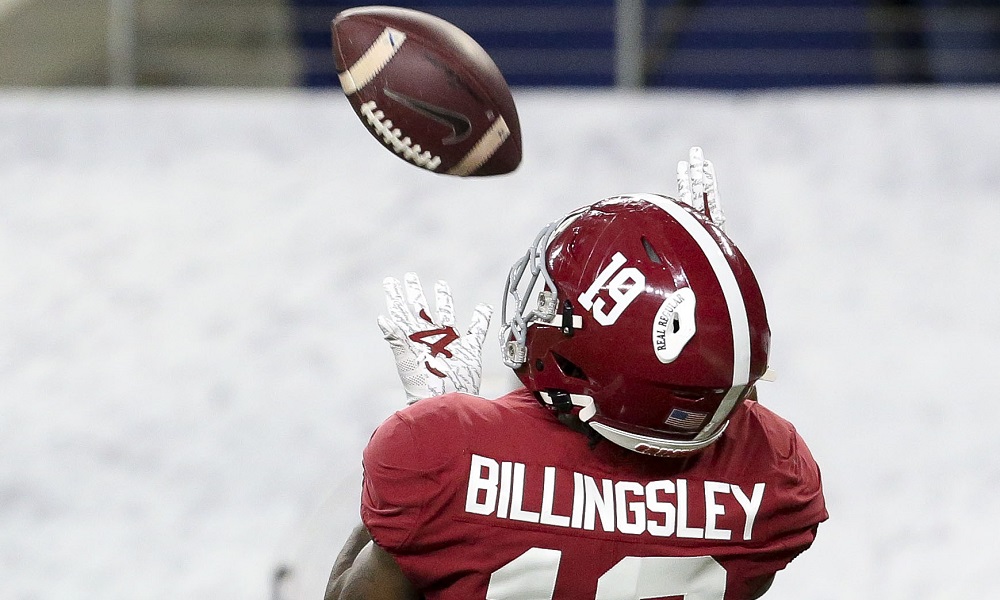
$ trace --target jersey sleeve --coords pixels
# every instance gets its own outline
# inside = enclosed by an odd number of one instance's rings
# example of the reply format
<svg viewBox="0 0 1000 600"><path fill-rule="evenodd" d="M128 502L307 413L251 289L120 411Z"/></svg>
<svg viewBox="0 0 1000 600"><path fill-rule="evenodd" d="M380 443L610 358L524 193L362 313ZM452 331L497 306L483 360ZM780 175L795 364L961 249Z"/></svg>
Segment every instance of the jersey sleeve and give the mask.
<svg viewBox="0 0 1000 600"><path fill-rule="evenodd" d="M793 429L794 458L794 471L795 491L794 500L801 508L803 520L802 526L813 527L828 518L828 514L823 493L822 480L818 465L805 442L798 433Z"/></svg>
<svg viewBox="0 0 1000 600"><path fill-rule="evenodd" d="M766 507L768 514L762 515L762 523L767 523L769 544L762 550L761 556L766 557L771 566L781 570L796 557L811 546L816 536L819 524L828 518L819 468L804 440L790 424L787 431L787 454L783 456L770 484L775 496Z"/></svg>
<svg viewBox="0 0 1000 600"><path fill-rule="evenodd" d="M422 521L421 514L438 489L431 471L423 464L421 444L415 438L411 423L397 412L382 424L374 433L364 452L363 459L364 476L362 494L361 517L376 543L393 554L403 554Z"/></svg>
<svg viewBox="0 0 1000 600"><path fill-rule="evenodd" d="M804 440L791 423L753 401L747 404L746 410L739 415L738 431L743 432L743 444L729 454L744 466L739 469L753 481L765 486L764 500L756 517L752 540L747 544L748 553L734 558L728 567L737 572L747 581L772 574L784 568L796 557L811 546L816 536L819 524L828 518L820 470Z"/></svg>

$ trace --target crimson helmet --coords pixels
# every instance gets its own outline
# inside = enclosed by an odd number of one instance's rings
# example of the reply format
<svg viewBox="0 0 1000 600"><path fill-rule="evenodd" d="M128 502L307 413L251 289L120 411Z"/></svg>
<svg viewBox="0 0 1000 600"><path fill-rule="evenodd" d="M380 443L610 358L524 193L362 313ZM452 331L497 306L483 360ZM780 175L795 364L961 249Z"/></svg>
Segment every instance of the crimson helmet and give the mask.
<svg viewBox="0 0 1000 600"><path fill-rule="evenodd" d="M542 229L527 254L511 268L503 304L502 358L543 404L565 411L572 410L597 433L624 448L660 456L681 455L703 449L723 435L729 416L767 369L770 333L761 292L749 264L726 235L692 208L667 197L646 193L609 198L575 211Z"/></svg>

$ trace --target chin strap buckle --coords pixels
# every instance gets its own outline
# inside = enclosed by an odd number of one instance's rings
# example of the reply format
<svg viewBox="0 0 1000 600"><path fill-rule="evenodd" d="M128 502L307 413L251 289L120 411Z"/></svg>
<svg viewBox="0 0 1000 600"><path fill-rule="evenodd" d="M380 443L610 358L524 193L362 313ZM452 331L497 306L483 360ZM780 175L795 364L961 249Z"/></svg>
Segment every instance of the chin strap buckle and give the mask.
<svg viewBox="0 0 1000 600"><path fill-rule="evenodd" d="M555 409L558 413L568 413L572 411L573 407L573 403L570 394L561 390L550 389L542 392L541 396L543 400L543 404Z"/></svg>
<svg viewBox="0 0 1000 600"><path fill-rule="evenodd" d="M573 307L571 301L567 299L564 303L563 308L560 329L563 334L568 337L572 337L574 334L574 330Z"/></svg>

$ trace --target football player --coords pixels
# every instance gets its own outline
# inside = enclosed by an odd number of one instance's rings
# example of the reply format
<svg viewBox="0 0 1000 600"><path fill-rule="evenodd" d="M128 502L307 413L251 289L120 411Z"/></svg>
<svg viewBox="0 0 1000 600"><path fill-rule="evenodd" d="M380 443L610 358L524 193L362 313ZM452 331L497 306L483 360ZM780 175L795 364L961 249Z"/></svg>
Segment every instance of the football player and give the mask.
<svg viewBox="0 0 1000 600"><path fill-rule="evenodd" d="M416 276L385 280L389 316L378 321L393 350L411 405L390 417L374 433L363 456L362 524L354 531L333 567L326 599L638 600L673 596L702 600L746 600L762 596L779 570L812 544L819 524L827 518L818 466L794 426L757 402L755 384L767 374L770 331L762 295L750 265L726 234L712 166L696 147L678 167L678 200L649 193L609 198L574 211L544 228L509 273L502 313L502 356L525 386L492 401L478 397L482 345L492 309L477 305L471 328L462 336L456 331L450 290L439 281L433 317Z"/></svg>

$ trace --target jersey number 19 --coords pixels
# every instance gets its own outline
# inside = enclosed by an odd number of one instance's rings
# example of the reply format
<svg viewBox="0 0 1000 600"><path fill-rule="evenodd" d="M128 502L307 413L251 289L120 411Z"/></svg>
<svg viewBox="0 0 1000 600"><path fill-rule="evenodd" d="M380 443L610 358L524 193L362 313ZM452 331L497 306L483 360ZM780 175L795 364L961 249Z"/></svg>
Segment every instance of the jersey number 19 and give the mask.
<svg viewBox="0 0 1000 600"><path fill-rule="evenodd" d="M686 600L723 600L726 587L726 570L710 556L682 557L648 557L625 557L598 578L595 600L638 600L671 596L681 596ZM562 551L542 548L532 548L491 574L486 600L552 600Z"/></svg>

